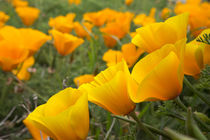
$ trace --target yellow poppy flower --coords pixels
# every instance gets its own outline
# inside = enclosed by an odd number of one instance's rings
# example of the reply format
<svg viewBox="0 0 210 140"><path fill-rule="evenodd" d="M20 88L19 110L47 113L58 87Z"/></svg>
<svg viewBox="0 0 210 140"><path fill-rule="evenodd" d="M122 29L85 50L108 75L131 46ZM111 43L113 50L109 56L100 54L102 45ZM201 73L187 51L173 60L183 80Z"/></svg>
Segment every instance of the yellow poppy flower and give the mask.
<svg viewBox="0 0 210 140"><path fill-rule="evenodd" d="M87 37L85 38L90 39L90 36L91 30L93 26L91 23L86 22L82 23L83 25L83 26L78 22L74 22L74 29L77 35L78 36L82 38Z"/></svg>
<svg viewBox="0 0 210 140"><path fill-rule="evenodd" d="M70 34L60 32L55 30L51 30L50 32L52 35L54 39L54 45L58 52L63 56L65 56L71 53L84 42L84 40L80 38L74 36Z"/></svg>
<svg viewBox="0 0 210 140"><path fill-rule="evenodd" d="M195 37L199 35L205 28L210 28L210 4L207 2L203 2L202 4L200 0L187 0L187 3L183 4L180 2L177 3L174 9L174 11L176 14L180 14L186 12L190 13L189 14L189 23L191 32Z"/></svg>
<svg viewBox="0 0 210 140"><path fill-rule="evenodd" d="M70 13L65 16L59 16L54 18L50 18L49 23L48 23L50 27L51 27L59 31L64 33L68 33L71 32L74 27L73 21L76 15L74 13Z"/></svg>
<svg viewBox="0 0 210 140"><path fill-rule="evenodd" d="M185 13L183 14L169 18L164 22L150 24L146 26L138 28L136 31L137 31L137 35L132 39L132 43L141 48L147 52L149 52L149 53L158 49L164 45L167 44L173 44L177 41L182 39L186 37L187 28L188 20L188 15L189 14Z"/></svg>
<svg viewBox="0 0 210 140"><path fill-rule="evenodd" d="M163 8L161 12L161 15L160 15L163 20L167 19L170 15L171 14L171 10L168 8Z"/></svg>
<svg viewBox="0 0 210 140"><path fill-rule="evenodd" d="M27 118L23 120L23 122L30 132L32 136L35 140L45 140L49 137L44 133L42 132L38 129L37 129Z"/></svg>
<svg viewBox="0 0 210 140"><path fill-rule="evenodd" d="M12 5L15 7L23 7L28 6L28 1L22 0L12 0Z"/></svg>
<svg viewBox="0 0 210 140"><path fill-rule="evenodd" d="M35 60L34 61L34 57L30 56L32 57L27 58L23 63L22 65L21 63L17 69L12 71L13 73L14 74L18 76L16 77L20 80L29 80L30 78L30 74L28 70L28 68L29 68L33 65Z"/></svg>
<svg viewBox="0 0 210 140"><path fill-rule="evenodd" d="M74 78L74 82L77 87L81 86L83 84L91 82L94 80L94 75L88 74L84 74L86 75L77 76L79 77Z"/></svg>
<svg viewBox="0 0 210 140"><path fill-rule="evenodd" d="M135 109L135 105L131 100L128 94L127 87L127 79L129 78L130 74L130 73L127 66L125 61L123 61L113 66L112 66L108 68L100 73L95 77L93 82L87 84L83 84L79 89L83 90L88 92L88 100L92 102L117 115L124 115L128 114Z"/></svg>
<svg viewBox="0 0 210 140"><path fill-rule="evenodd" d="M129 94L132 100L133 101L137 103L140 102L147 101L164 100L168 100L173 99L179 95L181 93L182 89L182 84L184 75L183 70L183 56L185 45L186 39L184 39L179 41L174 44L167 44L162 47L159 49L149 54L139 61L134 67L132 71L131 75L134 80L130 80L128 83Z"/></svg>
<svg viewBox="0 0 210 140"><path fill-rule="evenodd" d="M88 105L87 94L80 91L81 90L70 88L66 88L53 96L44 104L36 108L33 112L28 115L27 120L34 126L39 130L43 132L47 135L54 139L65 140L82 140L86 138L88 134L89 126L89 114Z"/></svg>
<svg viewBox="0 0 210 140"><path fill-rule="evenodd" d="M38 51L43 44L47 41L51 39L51 37L37 30L29 28L22 28L20 29L19 30L22 37L23 35L23 40L24 44L30 51L30 55L32 55L37 51Z"/></svg>
<svg viewBox="0 0 210 140"><path fill-rule="evenodd" d="M203 57L203 53L205 45L204 43L196 42L198 41L194 40L192 41L186 45L184 59L184 73L188 75L195 76L195 77L199 74L200 74L201 69L204 67Z"/></svg>
<svg viewBox="0 0 210 140"><path fill-rule="evenodd" d="M140 14L135 17L133 21L135 25L142 26L146 26L147 25L155 22L155 16L156 8L152 8L150 11L150 12L149 16L146 16L146 14Z"/></svg>
<svg viewBox="0 0 210 140"><path fill-rule="evenodd" d="M5 12L0 11L0 26L1 28L4 24L9 18L9 16L4 13Z"/></svg>
<svg viewBox="0 0 210 140"><path fill-rule="evenodd" d="M133 3L133 0L125 0L125 4L128 6L132 4L130 3Z"/></svg>
<svg viewBox="0 0 210 140"><path fill-rule="evenodd" d="M28 26L32 25L35 21L37 19L38 19L40 11L39 9L32 7L18 7L15 9L18 15L21 19L24 25Z"/></svg>

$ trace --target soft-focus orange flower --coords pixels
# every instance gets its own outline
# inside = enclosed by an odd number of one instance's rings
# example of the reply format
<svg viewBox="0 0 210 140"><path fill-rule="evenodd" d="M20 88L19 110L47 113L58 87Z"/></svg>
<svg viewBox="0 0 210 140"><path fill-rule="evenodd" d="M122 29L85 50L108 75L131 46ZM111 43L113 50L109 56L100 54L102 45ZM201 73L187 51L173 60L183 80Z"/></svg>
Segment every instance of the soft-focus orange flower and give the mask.
<svg viewBox="0 0 210 140"><path fill-rule="evenodd" d="M17 67L17 65L23 62L27 57L29 53L29 52L23 45L17 44L13 42L11 42L7 40L0 40L0 65L4 71L10 71L16 67Z"/></svg>
<svg viewBox="0 0 210 140"><path fill-rule="evenodd" d="M111 66L115 65L123 60L125 60L129 68L132 67L139 57L144 51L139 48L137 50L136 46L131 43L127 43L129 44L124 44L121 49L121 51L112 50L110 49L106 52L104 53L103 58L103 59L106 63L108 67Z"/></svg>
<svg viewBox="0 0 210 140"><path fill-rule="evenodd" d="M50 18L49 22L49 26L59 31L64 33L68 33L71 32L74 27L73 21L76 15L74 13L70 13L65 16L58 16L54 18Z"/></svg>
<svg viewBox="0 0 210 140"><path fill-rule="evenodd" d="M175 8L174 11L176 14L185 13L183 12L188 12L189 14L189 19L190 29L192 33L195 37L201 33L203 29L208 28L210 28L210 4L207 2L199 3L202 1L198 0L187 0L187 3L185 4L183 4L180 2L177 3Z"/></svg>
<svg viewBox="0 0 210 140"><path fill-rule="evenodd" d="M0 11L0 26L1 28L4 24L9 18L9 16L4 13L5 12Z"/></svg>
<svg viewBox="0 0 210 140"><path fill-rule="evenodd" d="M56 30L51 30L50 32L52 35L54 39L54 45L58 52L63 56L65 56L71 53L84 42L84 40L75 36L74 36L70 34L60 32Z"/></svg>
<svg viewBox="0 0 210 140"><path fill-rule="evenodd" d="M128 32L129 34L131 21L134 15L135 14L133 14L129 12L124 12L126 13L119 13L116 17L116 19L112 22L108 22L105 27L101 28L100 29L101 32L104 33L103 38L104 36L105 45L109 48L113 48L116 44L117 41L115 40L123 38Z"/></svg>
<svg viewBox="0 0 210 140"><path fill-rule="evenodd" d="M44 104L36 108L33 112L29 114L26 120L39 130L52 138L56 140L83 140L87 137L89 128L89 118L88 101L87 94L77 89L70 88L66 88L53 96Z"/></svg>
<svg viewBox="0 0 210 140"><path fill-rule="evenodd" d="M106 62L106 64L108 67L113 66L122 61L123 59L123 55L121 51L119 51L110 49L106 52L105 52L102 59Z"/></svg>
<svg viewBox="0 0 210 140"><path fill-rule="evenodd" d="M30 78L30 74L28 70L28 68L29 68L33 65L35 61L33 56L32 56L28 58L21 64L20 63L17 69L12 71L14 75L16 75L19 80L29 80Z"/></svg>
<svg viewBox="0 0 210 140"><path fill-rule="evenodd" d="M135 17L133 21L135 25L142 26L146 26L147 25L155 22L155 16L156 8L152 8L150 11L150 12L149 16L146 16L146 14L140 14Z"/></svg>
<svg viewBox="0 0 210 140"><path fill-rule="evenodd" d="M128 6L132 4L130 3L133 3L133 0L125 0L125 4Z"/></svg>
<svg viewBox="0 0 210 140"><path fill-rule="evenodd" d="M28 6L28 1L22 0L12 0L12 5L15 7L23 7Z"/></svg>
<svg viewBox="0 0 210 140"><path fill-rule="evenodd" d="M181 93L182 89L184 73L183 72L183 56L185 45L186 39L182 39L182 40L176 42L176 44L167 44L162 47L159 49L149 54L139 61L134 67L132 71L131 75L134 80L130 80L128 86L129 92L130 98L131 96L132 101L136 102L136 103L145 101L166 100L174 99L176 97Z"/></svg>
<svg viewBox="0 0 210 140"><path fill-rule="evenodd" d="M45 140L49 137L47 135L35 127L30 121L31 120L28 120L27 118L23 120L24 125L27 127L30 132L32 136L35 140Z"/></svg>
<svg viewBox="0 0 210 140"><path fill-rule="evenodd" d="M1 28L0 29L0 65L4 71L10 71L16 67L17 67L17 65L23 62L28 56L29 52L23 44L23 39L19 32L19 30L11 26L5 26Z"/></svg>
<svg viewBox="0 0 210 140"><path fill-rule="evenodd" d="M179 40L180 40L186 37L188 20L188 14L186 13L179 15L169 18L164 22L157 23L153 23L143 27L138 28L136 31L137 31L137 35L132 39L132 43L141 48L147 52L149 52L149 53L162 47L163 45L168 44L173 44Z"/></svg>
<svg viewBox="0 0 210 140"><path fill-rule="evenodd" d="M130 38L134 38L137 33L138 32L131 32L128 34L132 37Z"/></svg>
<svg viewBox="0 0 210 140"><path fill-rule="evenodd" d="M131 100L128 94L127 87L127 79L129 78L130 74L130 73L127 66L125 61L123 61L113 66L112 66L108 68L100 73L95 77L93 82L87 84L83 84L79 89L83 90L88 92L88 100L92 102L117 115L124 115L128 114L135 109L135 105Z"/></svg>
<svg viewBox="0 0 210 140"><path fill-rule="evenodd" d="M79 5L81 2L81 0L68 0L69 4L74 4Z"/></svg>
<svg viewBox="0 0 210 140"><path fill-rule="evenodd" d="M96 26L101 26L105 24L107 22L113 21L116 17L116 16L118 13L117 11L107 8L106 8L102 10L97 12L93 12L85 13L83 16L83 20L86 21L90 22L91 23Z"/></svg>
<svg viewBox="0 0 210 140"><path fill-rule="evenodd" d="M40 12L40 10L36 8L32 7L18 7L15 9L18 15L21 19L24 25L28 26L32 25L35 21L37 19L38 19Z"/></svg>
<svg viewBox="0 0 210 140"><path fill-rule="evenodd" d="M126 44L124 44L121 49L122 51L123 58L124 58L129 68L133 66L138 59L143 52L144 54L144 51L140 48L136 48L136 46L134 44L130 43Z"/></svg>
<svg viewBox="0 0 210 140"><path fill-rule="evenodd" d="M171 11L169 8L163 8L161 12L161 15L160 15L163 20L168 19L166 18L170 17Z"/></svg>
<svg viewBox="0 0 210 140"><path fill-rule="evenodd" d="M37 51L38 51L43 44L47 41L51 39L51 37L37 30L29 28L23 28L19 29L21 36L23 36L23 41L25 46L29 49L30 53L30 55L32 55Z"/></svg>
<svg viewBox="0 0 210 140"><path fill-rule="evenodd" d="M87 37L85 38L90 39L90 36L91 30L93 26L92 24L88 22L83 22L82 24L84 25L82 25L78 22L74 22L74 29L77 35L78 36L82 38Z"/></svg>
<svg viewBox="0 0 210 140"><path fill-rule="evenodd" d="M83 84L91 82L94 80L94 75L88 74L84 74L86 75L77 76L79 77L74 78L74 82L77 87L81 86Z"/></svg>

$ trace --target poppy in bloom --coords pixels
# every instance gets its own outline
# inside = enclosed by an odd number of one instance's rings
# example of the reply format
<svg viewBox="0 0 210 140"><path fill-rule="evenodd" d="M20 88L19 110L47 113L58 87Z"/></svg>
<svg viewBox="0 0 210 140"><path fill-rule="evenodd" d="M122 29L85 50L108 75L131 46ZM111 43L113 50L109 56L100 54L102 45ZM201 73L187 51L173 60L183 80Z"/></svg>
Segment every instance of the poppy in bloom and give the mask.
<svg viewBox="0 0 210 140"><path fill-rule="evenodd" d="M125 0L125 4L128 6L132 4L133 2L133 0Z"/></svg>
<svg viewBox="0 0 210 140"><path fill-rule="evenodd" d="M74 4L79 5L81 2L81 0L68 0L69 4Z"/></svg>
<svg viewBox="0 0 210 140"><path fill-rule="evenodd" d="M51 39L51 37L37 30L29 28L20 28L19 30L22 37L23 35L23 40L24 44L30 51L30 55L32 55L39 50L42 45L47 41Z"/></svg>
<svg viewBox="0 0 210 140"><path fill-rule="evenodd" d="M135 14L129 13L131 12L128 12L124 13L119 13L116 17L115 21L111 22L108 22L105 27L101 28L100 29L101 32L105 34L103 35L105 44L108 48L112 48L116 45L117 41L117 39L121 39L122 38L128 33L129 33L130 29L130 24L132 19L134 15Z"/></svg>
<svg viewBox="0 0 210 140"><path fill-rule="evenodd" d="M162 10L160 15L163 20L168 19L166 18L170 17L171 11L169 8L163 8L163 10Z"/></svg>
<svg viewBox="0 0 210 140"><path fill-rule="evenodd" d="M155 16L156 8L152 8L150 11L150 12L149 16L146 16L146 14L140 14L135 17L133 21L135 25L142 26L146 26L147 25L155 22Z"/></svg>
<svg viewBox="0 0 210 140"><path fill-rule="evenodd" d="M94 81L90 83L84 84L78 89L80 89L88 92L88 100L92 102L117 115L126 115L128 114L135 109L135 105L131 100L128 94L127 87L127 79L129 78L130 74L130 73L127 66L125 61L123 61L113 66L109 67L105 70L100 73L96 76L94 77Z"/></svg>
<svg viewBox="0 0 210 140"><path fill-rule="evenodd" d="M53 96L44 104L39 106L31 113L30 113L26 119L27 120L35 127L42 132L54 139L59 140L83 140L87 137L89 129L89 114L88 105L87 94L80 91L81 90L70 88L66 88Z"/></svg>
<svg viewBox="0 0 210 140"><path fill-rule="evenodd" d="M76 86L77 84L77 87L81 86L82 84L92 82L94 79L94 75L88 74L84 74L86 75L77 76L79 77L74 78L74 82Z"/></svg>
<svg viewBox="0 0 210 140"><path fill-rule="evenodd" d="M75 36L74 36L70 34L60 32L56 30L51 30L50 33L52 34L54 41L54 45L58 52L63 56L65 56L71 53L84 42L84 40Z"/></svg>
<svg viewBox="0 0 210 140"><path fill-rule="evenodd" d="M201 0L187 0L187 2L183 4L184 3L178 2L176 5L174 9L174 11L176 14L180 14L186 12L190 13L189 14L189 20L190 30L191 32L195 37L199 35L203 30L203 29L210 28L210 6L209 2L205 2L201 3Z"/></svg>
<svg viewBox="0 0 210 140"><path fill-rule="evenodd" d="M188 14L186 13L179 15L169 18L164 22L157 23L153 23L143 27L141 27L136 30L137 34L132 40L132 43L141 48L147 52L149 52L149 53L158 49L162 47L163 45L168 44L173 44L179 40L180 40L186 37L188 20Z"/></svg>
<svg viewBox="0 0 210 140"><path fill-rule="evenodd" d="M105 52L103 56L103 60L106 62L108 67L111 66L112 66L120 62L124 59L126 62L129 68L132 67L139 57L144 51L139 48L135 48L137 47L131 43L127 43L129 44L124 44L121 49L121 51L112 50L110 49L106 52Z"/></svg>
<svg viewBox="0 0 210 140"><path fill-rule="evenodd" d="M24 7L28 6L28 1L22 0L12 0L12 5L15 7Z"/></svg>
<svg viewBox="0 0 210 140"><path fill-rule="evenodd" d="M48 136L40 130L38 129L37 129L27 118L23 120L23 122L30 132L32 136L35 140L44 140L48 139Z"/></svg>
<svg viewBox="0 0 210 140"><path fill-rule="evenodd" d="M106 64L108 67L113 66L122 61L123 59L123 55L121 51L119 51L110 49L106 52L105 52L102 59L106 62Z"/></svg>
<svg viewBox="0 0 210 140"><path fill-rule="evenodd" d="M88 22L83 22L82 24L84 25L82 25L78 22L74 22L74 29L78 37L84 38L85 37L88 39L90 39L90 36L91 30L93 26L92 24Z"/></svg>
<svg viewBox="0 0 210 140"><path fill-rule="evenodd" d="M68 33L71 32L74 27L74 25L73 21L76 15L74 13L70 13L65 16L59 16L54 18L50 18L49 23L48 23L51 28L52 26L52 28L64 33Z"/></svg>
<svg viewBox="0 0 210 140"><path fill-rule="evenodd" d="M19 32L19 30L11 26L5 26L1 28L0 29L0 65L4 71L10 71L15 68L16 68L18 64L22 63L28 56L29 55L29 51L23 44L23 39Z"/></svg>
<svg viewBox="0 0 210 140"><path fill-rule="evenodd" d="M128 85L129 93L130 97L133 101L137 103L145 101L166 100L174 99L175 98L181 93L182 89L184 73L183 72L183 55L186 42L186 38L178 41L174 44L167 44L162 47L159 49L149 54L139 61L134 67L132 71L131 75L134 80L129 80Z"/></svg>
<svg viewBox="0 0 210 140"><path fill-rule="evenodd" d="M30 72L28 70L34 63L35 61L33 56L32 56L28 58L21 64L20 63L17 69L12 71L14 75L16 75L19 80L29 80L30 78Z"/></svg>
<svg viewBox="0 0 210 140"><path fill-rule="evenodd" d="M4 13L5 12L0 11L0 26L1 28L4 24L9 18L9 16Z"/></svg>
<svg viewBox="0 0 210 140"><path fill-rule="evenodd" d="M28 26L32 25L35 21L37 19L38 19L40 12L40 10L36 8L32 7L18 7L15 9L18 15L21 19L24 25Z"/></svg>

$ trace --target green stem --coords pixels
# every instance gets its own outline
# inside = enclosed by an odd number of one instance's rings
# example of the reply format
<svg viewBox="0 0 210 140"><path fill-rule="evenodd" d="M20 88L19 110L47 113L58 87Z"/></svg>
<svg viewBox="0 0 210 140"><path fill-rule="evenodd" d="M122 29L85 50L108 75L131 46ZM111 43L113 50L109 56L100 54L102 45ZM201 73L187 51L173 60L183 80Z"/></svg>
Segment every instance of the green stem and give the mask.
<svg viewBox="0 0 210 140"><path fill-rule="evenodd" d="M187 107L184 105L180 99L179 95L174 101L178 104L176 105L179 105L183 110L187 111Z"/></svg>
<svg viewBox="0 0 210 140"><path fill-rule="evenodd" d="M136 121L140 129L144 130L146 134L147 133L150 137L151 139L156 140L158 140L156 138L148 128L144 126L142 122L140 121L136 115L136 114L133 110L129 115Z"/></svg>
<svg viewBox="0 0 210 140"><path fill-rule="evenodd" d="M161 135L166 138L170 138L169 137L165 132L150 125L143 123L143 125L153 132L157 134ZM136 124L137 122L133 120L131 120L127 118L121 116L113 115L112 114L113 117L124 121L128 122L132 124Z"/></svg>
<svg viewBox="0 0 210 140"><path fill-rule="evenodd" d="M196 90L188 80L185 76L184 78L184 82L187 87L195 94L202 100L204 101L202 102L204 102L210 106L210 102L209 102L208 98L204 97L200 92Z"/></svg>

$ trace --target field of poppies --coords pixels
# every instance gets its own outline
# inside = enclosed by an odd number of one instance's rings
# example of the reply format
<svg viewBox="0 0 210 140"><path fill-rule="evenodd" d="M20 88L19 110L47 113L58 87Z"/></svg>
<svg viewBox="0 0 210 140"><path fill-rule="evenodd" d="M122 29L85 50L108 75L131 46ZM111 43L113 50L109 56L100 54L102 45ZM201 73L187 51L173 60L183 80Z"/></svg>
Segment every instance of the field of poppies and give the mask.
<svg viewBox="0 0 210 140"><path fill-rule="evenodd" d="M52 139L57 140L135 140L206 140L210 139L210 6L210 2L206 0L76 0L0 0L0 140L21 140L25 139L46 140Z"/></svg>

